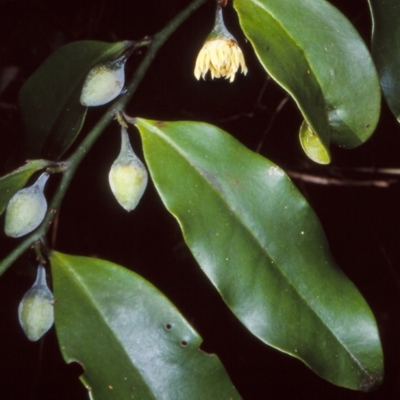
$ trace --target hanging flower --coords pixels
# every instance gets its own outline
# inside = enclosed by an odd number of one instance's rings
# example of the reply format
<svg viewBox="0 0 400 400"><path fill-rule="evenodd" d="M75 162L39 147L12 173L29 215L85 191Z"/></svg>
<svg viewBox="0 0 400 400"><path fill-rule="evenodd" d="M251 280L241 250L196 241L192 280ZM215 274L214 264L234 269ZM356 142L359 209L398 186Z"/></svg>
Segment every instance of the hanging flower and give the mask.
<svg viewBox="0 0 400 400"><path fill-rule="evenodd" d="M197 57L194 73L195 77L199 80L201 76L204 80L208 71L210 71L212 79L223 77L230 80L230 83L234 81L236 72L241 68L241 72L246 75L248 71L244 58L243 53L236 40L225 27L222 14L222 8L217 6L215 25L212 31L205 42Z"/></svg>

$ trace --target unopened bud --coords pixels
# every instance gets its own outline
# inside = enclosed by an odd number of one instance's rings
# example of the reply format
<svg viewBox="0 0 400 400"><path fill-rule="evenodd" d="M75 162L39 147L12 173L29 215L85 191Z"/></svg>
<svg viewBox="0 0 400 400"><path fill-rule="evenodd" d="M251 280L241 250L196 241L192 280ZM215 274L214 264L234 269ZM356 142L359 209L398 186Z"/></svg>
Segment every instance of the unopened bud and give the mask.
<svg viewBox="0 0 400 400"><path fill-rule="evenodd" d="M119 156L113 163L109 173L109 181L111 189L118 202L125 210L130 211L136 207L144 192L148 181L148 175L145 166L135 154L130 144L128 134L125 128L121 128L121 148Z"/></svg>
<svg viewBox="0 0 400 400"><path fill-rule="evenodd" d="M308 123L304 120L300 128L299 135L301 145L307 156L313 161L319 164L329 164L331 159L330 155L329 150L324 144L317 134Z"/></svg>
<svg viewBox="0 0 400 400"><path fill-rule="evenodd" d="M52 293L48 287L46 281L46 273L43 266L39 264L37 271L37 275L35 283L26 293L20 302L18 310L19 320L21 326L29 340L34 341L38 340L50 329L54 322L54 298Z"/></svg>
<svg viewBox="0 0 400 400"><path fill-rule="evenodd" d="M117 97L121 92L124 86L125 80L125 76L124 69L127 58L124 54L116 60L100 64L91 69L87 76L82 89L80 100L81 104L88 107L95 106L99 106L108 103Z"/></svg>
<svg viewBox="0 0 400 400"><path fill-rule="evenodd" d="M47 210L47 203L43 193L44 187L49 177L48 173L43 173L32 186L19 190L10 200L7 206L5 218L5 234L12 237L20 237L33 231L43 220Z"/></svg>

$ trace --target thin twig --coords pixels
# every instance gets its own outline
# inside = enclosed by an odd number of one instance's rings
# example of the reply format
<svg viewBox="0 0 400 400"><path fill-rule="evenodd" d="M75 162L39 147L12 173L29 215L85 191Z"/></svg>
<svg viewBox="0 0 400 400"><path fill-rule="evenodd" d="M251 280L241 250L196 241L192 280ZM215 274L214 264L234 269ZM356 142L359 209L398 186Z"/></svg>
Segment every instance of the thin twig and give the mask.
<svg viewBox="0 0 400 400"><path fill-rule="evenodd" d="M256 149L257 154L258 153L260 152L263 145L268 134L272 127L276 117L285 105L289 99L289 98L288 94L278 105L273 114L266 128L263 133L260 141Z"/></svg>
<svg viewBox="0 0 400 400"><path fill-rule="evenodd" d="M253 118L258 110L267 108L262 104L262 98L268 85L270 80L270 76L268 74L267 77L260 91L256 101L255 102L250 111L243 112L229 116L230 117L223 118L218 121L223 122L229 122L245 117L249 118Z"/></svg>
<svg viewBox="0 0 400 400"><path fill-rule="evenodd" d="M352 170L359 172L369 173L374 174L379 174L396 175L400 175L400 169L398 168L355 168Z"/></svg>
<svg viewBox="0 0 400 400"><path fill-rule="evenodd" d="M310 183L321 185L344 186L355 186L372 187L387 188L393 184L398 183L398 180L393 179L381 180L358 180L346 178L335 178L323 176L314 175L306 173L288 170L290 171L285 171L291 178L305 182Z"/></svg>

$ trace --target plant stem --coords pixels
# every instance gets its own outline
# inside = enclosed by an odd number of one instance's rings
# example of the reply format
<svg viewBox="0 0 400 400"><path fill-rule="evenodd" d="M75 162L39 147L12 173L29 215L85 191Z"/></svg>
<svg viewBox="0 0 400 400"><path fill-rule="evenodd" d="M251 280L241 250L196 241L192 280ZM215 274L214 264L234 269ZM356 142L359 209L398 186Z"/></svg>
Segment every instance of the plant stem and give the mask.
<svg viewBox="0 0 400 400"><path fill-rule="evenodd" d="M0 276L36 241L45 236L50 226L53 221L75 173L79 165L101 134L110 123L118 112L122 112L136 91L158 51L173 32L199 7L208 0L195 0L190 4L166 25L164 29L159 32L150 40L145 38L134 45L138 47L147 45L151 43L147 52L144 58L127 86L127 90L120 98L113 102L107 111L85 138L75 151L65 163L66 167L61 181L51 202L47 213L41 225L0 262Z"/></svg>

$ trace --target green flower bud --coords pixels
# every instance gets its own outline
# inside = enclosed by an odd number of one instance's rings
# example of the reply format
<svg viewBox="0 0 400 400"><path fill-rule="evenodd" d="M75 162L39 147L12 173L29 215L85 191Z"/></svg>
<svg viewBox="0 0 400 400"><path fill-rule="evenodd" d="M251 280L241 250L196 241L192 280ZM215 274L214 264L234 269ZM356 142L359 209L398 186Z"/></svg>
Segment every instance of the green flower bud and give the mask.
<svg viewBox="0 0 400 400"><path fill-rule="evenodd" d="M48 173L43 173L32 186L19 190L10 200L7 206L5 218L5 231L6 235L17 238L31 232L38 227L43 220L47 210L47 203L43 193L44 187L49 177Z"/></svg>
<svg viewBox="0 0 400 400"><path fill-rule="evenodd" d="M50 329L54 322L54 298L52 293L49 289L46 282L46 273L43 266L39 264L37 271L37 276L34 285L28 290L20 302L18 310L19 320L21 326L28 339L32 341L37 341Z"/></svg>
<svg viewBox="0 0 400 400"><path fill-rule="evenodd" d="M116 60L100 64L91 69L87 76L82 89L80 100L81 104L88 107L95 106L99 106L108 103L117 97L121 92L123 88L125 80L125 76L124 69L127 58L124 54Z"/></svg>
<svg viewBox="0 0 400 400"><path fill-rule="evenodd" d="M127 129L121 128L121 149L118 157L113 163L109 173L109 181L112 192L121 206L129 212L135 208L140 200L145 190L147 183L148 175L144 165L135 154L130 144Z"/></svg>

